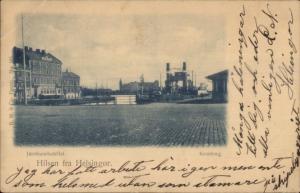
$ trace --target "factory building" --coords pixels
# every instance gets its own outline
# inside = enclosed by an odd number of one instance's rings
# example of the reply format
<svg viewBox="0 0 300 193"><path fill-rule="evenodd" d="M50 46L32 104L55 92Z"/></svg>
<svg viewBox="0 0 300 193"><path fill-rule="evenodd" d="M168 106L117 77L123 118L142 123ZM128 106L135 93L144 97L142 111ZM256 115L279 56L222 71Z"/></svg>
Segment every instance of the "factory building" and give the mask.
<svg viewBox="0 0 300 193"><path fill-rule="evenodd" d="M119 83L120 90L120 93L125 94L135 94L150 95L158 93L160 91L159 82L160 81L149 82L145 82L142 78L140 82L136 81L123 84L121 79Z"/></svg>
<svg viewBox="0 0 300 193"><path fill-rule="evenodd" d="M62 95L62 89L61 74L62 62L50 53L46 53L46 51L38 49L34 50L28 47L25 47L25 69L24 66L23 49L15 47L13 49L13 60L15 75L15 83L14 87L15 91L15 98L17 102L22 102L25 100L24 95L26 94L27 99L43 97L58 98ZM24 86L25 79L24 74L26 74L26 87ZM25 87L27 92L24 91Z"/></svg>
<svg viewBox="0 0 300 193"><path fill-rule="evenodd" d="M165 87L164 92L168 94L193 94L197 93L197 89L195 88L193 84L193 80L188 79L190 75L187 71L187 66L185 62L183 62L182 67L182 69L179 69L175 68L171 69L170 64L171 63L166 63L166 74Z"/></svg>
<svg viewBox="0 0 300 193"><path fill-rule="evenodd" d="M228 70L225 70L208 76L206 78L212 81L212 100L216 102L227 102L228 98L227 86L228 76Z"/></svg>
<svg viewBox="0 0 300 193"><path fill-rule="evenodd" d="M65 99L75 99L80 98L81 94L80 87L80 77L76 74L72 72L68 71L68 69L67 68L65 72L62 72L62 80L63 94Z"/></svg>

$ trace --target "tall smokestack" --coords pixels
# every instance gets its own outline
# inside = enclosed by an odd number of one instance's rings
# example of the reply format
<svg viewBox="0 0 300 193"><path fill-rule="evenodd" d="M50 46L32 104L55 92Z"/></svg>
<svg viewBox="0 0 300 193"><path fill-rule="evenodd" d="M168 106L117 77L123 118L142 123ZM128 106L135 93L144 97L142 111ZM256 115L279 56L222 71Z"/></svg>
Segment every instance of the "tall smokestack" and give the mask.
<svg viewBox="0 0 300 193"><path fill-rule="evenodd" d="M183 65L182 70L185 71L186 71L186 62L183 62Z"/></svg>
<svg viewBox="0 0 300 193"><path fill-rule="evenodd" d="M122 83L122 79L120 79L119 82L119 89L121 92L123 84Z"/></svg>
<svg viewBox="0 0 300 193"><path fill-rule="evenodd" d="M170 63L166 63L166 71L169 72L170 70Z"/></svg>

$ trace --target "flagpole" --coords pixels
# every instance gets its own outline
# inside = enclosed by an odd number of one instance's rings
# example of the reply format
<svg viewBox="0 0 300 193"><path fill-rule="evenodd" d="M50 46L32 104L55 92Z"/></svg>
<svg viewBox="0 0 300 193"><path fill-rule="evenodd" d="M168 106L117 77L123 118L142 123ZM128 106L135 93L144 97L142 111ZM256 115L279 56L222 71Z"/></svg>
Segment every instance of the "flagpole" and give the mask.
<svg viewBox="0 0 300 193"><path fill-rule="evenodd" d="M22 41L23 55L23 59L24 75L24 102L26 106L27 104L27 87L26 82L27 84L26 75L26 63L25 56L26 52L25 54L24 38L23 22L23 14L22 17Z"/></svg>

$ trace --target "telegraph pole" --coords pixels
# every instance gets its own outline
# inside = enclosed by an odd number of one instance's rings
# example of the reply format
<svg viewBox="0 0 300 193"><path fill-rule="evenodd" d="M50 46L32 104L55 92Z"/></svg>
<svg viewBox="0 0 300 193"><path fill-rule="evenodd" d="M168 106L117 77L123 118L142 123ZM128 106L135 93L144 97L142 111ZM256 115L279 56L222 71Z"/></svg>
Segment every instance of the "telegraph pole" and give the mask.
<svg viewBox="0 0 300 193"><path fill-rule="evenodd" d="M23 59L24 75L24 102L26 106L27 104L27 87L26 82L27 84L26 75L26 63L25 56L26 52L25 54L24 38L23 22L23 14L22 17L22 41L23 55Z"/></svg>
<svg viewBox="0 0 300 193"><path fill-rule="evenodd" d="M194 71L192 71L192 86L194 86Z"/></svg>
<svg viewBox="0 0 300 193"><path fill-rule="evenodd" d="M162 90L162 82L161 78L162 80L161 74L160 72L160 81L159 86L160 84L160 90Z"/></svg>
<svg viewBox="0 0 300 193"><path fill-rule="evenodd" d="M195 87L197 87L197 74L195 72Z"/></svg>
<svg viewBox="0 0 300 193"><path fill-rule="evenodd" d="M96 83L96 99L98 96L98 89L97 80Z"/></svg>

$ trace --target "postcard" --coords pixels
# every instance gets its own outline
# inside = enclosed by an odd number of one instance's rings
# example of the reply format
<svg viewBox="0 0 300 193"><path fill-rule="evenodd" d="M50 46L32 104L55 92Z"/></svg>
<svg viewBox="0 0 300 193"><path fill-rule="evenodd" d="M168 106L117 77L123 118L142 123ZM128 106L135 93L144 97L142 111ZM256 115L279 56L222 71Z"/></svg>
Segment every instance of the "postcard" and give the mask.
<svg viewBox="0 0 300 193"><path fill-rule="evenodd" d="M300 171L299 167L300 145L300 21L300 1L295 1L169 1L161 0L139 1L120 0L116 1L100 1L56 0L50 1L28 0L3 0L1 7L1 192L181 192L286 192L295 193L300 191Z"/></svg>

